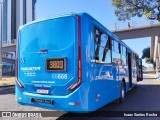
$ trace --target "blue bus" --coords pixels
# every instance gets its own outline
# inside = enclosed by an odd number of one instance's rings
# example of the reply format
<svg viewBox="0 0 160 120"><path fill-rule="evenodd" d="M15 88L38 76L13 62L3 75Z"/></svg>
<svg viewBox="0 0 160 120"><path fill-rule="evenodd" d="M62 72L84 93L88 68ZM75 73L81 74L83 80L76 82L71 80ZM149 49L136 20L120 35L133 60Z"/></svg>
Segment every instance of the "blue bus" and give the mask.
<svg viewBox="0 0 160 120"><path fill-rule="evenodd" d="M20 104L41 107L51 109L73 112L89 112L94 111L111 102L117 100L120 102L124 102L125 95L130 89L136 86L137 82L142 80L142 66L141 61L136 53L132 50L122 41L106 28L92 17L86 13L77 13L79 14L74 14L59 16L42 20L32 22L21 27L18 32L17 41L16 73L16 101Z"/></svg>

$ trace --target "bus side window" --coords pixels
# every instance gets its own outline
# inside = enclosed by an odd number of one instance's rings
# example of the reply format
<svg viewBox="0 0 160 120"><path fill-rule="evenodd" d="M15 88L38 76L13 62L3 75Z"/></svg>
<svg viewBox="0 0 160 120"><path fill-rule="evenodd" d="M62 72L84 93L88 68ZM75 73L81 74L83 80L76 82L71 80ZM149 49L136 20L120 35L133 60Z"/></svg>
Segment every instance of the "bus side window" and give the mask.
<svg viewBox="0 0 160 120"><path fill-rule="evenodd" d="M94 40L95 42L95 60L98 60L99 63L111 63L111 56L110 45L110 41L108 35L107 35L101 31L95 28L94 33L95 33L94 37L95 36Z"/></svg>
<svg viewBox="0 0 160 120"><path fill-rule="evenodd" d="M123 54L123 46L121 44L121 54Z"/></svg>
<svg viewBox="0 0 160 120"><path fill-rule="evenodd" d="M136 77L137 69L136 68L137 64L136 66L136 60L134 52L132 55L132 65L133 73L133 77Z"/></svg>
<svg viewBox="0 0 160 120"><path fill-rule="evenodd" d="M127 47L121 46L121 50L122 60L122 65L126 66L127 64L127 58L126 55L127 57L126 53L127 55L126 48Z"/></svg>
<svg viewBox="0 0 160 120"><path fill-rule="evenodd" d="M119 46L117 41L116 40L114 44L115 46L115 52L118 53L119 53Z"/></svg>
<svg viewBox="0 0 160 120"><path fill-rule="evenodd" d="M126 65L128 65L128 50L126 48Z"/></svg>
<svg viewBox="0 0 160 120"><path fill-rule="evenodd" d="M95 60L99 60L100 46L101 42L101 38L102 32L96 28L95 27L94 33L95 31L94 35L95 33L94 37L95 36L94 40L95 42Z"/></svg>
<svg viewBox="0 0 160 120"><path fill-rule="evenodd" d="M102 61L106 63L111 63L111 56L110 43L110 37L109 36L105 34L104 40L105 38L105 45L104 43L105 47L104 45L103 56Z"/></svg>
<svg viewBox="0 0 160 120"><path fill-rule="evenodd" d="M111 40L112 44L112 51L115 51L114 40L113 39Z"/></svg>
<svg viewBox="0 0 160 120"><path fill-rule="evenodd" d="M122 53L125 57L127 52L126 51L126 47L123 46L123 53Z"/></svg>
<svg viewBox="0 0 160 120"><path fill-rule="evenodd" d="M118 50L121 55L121 44L119 42L118 46Z"/></svg>

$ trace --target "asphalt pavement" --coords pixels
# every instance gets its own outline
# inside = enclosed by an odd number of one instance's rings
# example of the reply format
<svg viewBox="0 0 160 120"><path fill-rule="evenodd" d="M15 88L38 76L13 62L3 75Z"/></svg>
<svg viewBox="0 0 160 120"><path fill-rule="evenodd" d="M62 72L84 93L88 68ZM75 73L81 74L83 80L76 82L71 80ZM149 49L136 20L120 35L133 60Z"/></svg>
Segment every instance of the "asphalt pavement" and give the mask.
<svg viewBox="0 0 160 120"><path fill-rule="evenodd" d="M23 118L23 120L29 120L27 119L34 120L76 120L104 120L160 120L160 118L158 117L142 117L144 116L138 117L128 117L124 115L115 117L112 117L115 115L122 113L127 115L130 112L137 114L141 112L143 114L145 111L145 115L148 112L154 113L159 112L160 114L160 80L156 79L154 74L144 74L144 79L143 81L138 83L137 87L132 89L132 90L127 93L126 98L124 103L120 104L113 102L107 105L92 113L88 114L76 114L58 111L55 111L41 108L28 106L24 106L20 105L15 102L15 90L14 86L10 86L0 87L0 111L24 111L22 112L29 111L38 111L43 113L46 111L50 111L47 113L54 114L58 114L60 115L55 115L55 117L31 118ZM21 117L11 118L7 118L1 117L0 120L15 120L22 120L22 118ZM113 114L111 118L106 116L109 116L106 114Z"/></svg>

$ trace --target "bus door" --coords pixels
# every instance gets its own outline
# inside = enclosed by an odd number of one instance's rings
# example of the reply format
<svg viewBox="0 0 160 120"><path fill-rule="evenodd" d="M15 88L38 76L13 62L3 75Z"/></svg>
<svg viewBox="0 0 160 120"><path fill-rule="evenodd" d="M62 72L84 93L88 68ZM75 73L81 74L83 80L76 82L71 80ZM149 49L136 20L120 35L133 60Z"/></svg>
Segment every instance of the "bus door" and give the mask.
<svg viewBox="0 0 160 120"><path fill-rule="evenodd" d="M139 59L138 72L138 77L139 75L138 81L142 81L143 80L143 76L142 63L142 59L140 57Z"/></svg>
<svg viewBox="0 0 160 120"><path fill-rule="evenodd" d="M128 75L129 79L129 86L131 89L132 85L132 70L131 57L131 53L128 52L128 67L129 77Z"/></svg>

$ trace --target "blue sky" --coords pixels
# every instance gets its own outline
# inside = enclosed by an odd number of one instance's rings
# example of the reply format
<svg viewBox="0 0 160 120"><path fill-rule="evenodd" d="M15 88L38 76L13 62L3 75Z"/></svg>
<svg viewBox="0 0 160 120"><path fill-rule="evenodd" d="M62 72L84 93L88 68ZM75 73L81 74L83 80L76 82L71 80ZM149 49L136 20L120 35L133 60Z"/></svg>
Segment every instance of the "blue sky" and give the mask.
<svg viewBox="0 0 160 120"><path fill-rule="evenodd" d="M114 8L112 5L112 0L37 0L36 7L36 19L45 18L56 15L61 14L69 13L74 12L74 13L79 12L85 12L91 15L92 16L106 27L111 30L115 30L115 22L117 25L119 30L127 27L128 23L128 21L124 22L117 21L117 19L115 15L114 14ZM142 50L145 48L150 46L150 38L142 38L138 39L126 40L124 42L139 54L140 58L142 55ZM141 25L145 23L145 26L148 22L146 19L142 18L136 18L129 21L130 22L135 26L141 24ZM150 66L147 64L145 64L144 60L143 63L146 66Z"/></svg>

